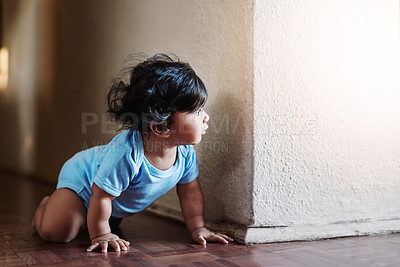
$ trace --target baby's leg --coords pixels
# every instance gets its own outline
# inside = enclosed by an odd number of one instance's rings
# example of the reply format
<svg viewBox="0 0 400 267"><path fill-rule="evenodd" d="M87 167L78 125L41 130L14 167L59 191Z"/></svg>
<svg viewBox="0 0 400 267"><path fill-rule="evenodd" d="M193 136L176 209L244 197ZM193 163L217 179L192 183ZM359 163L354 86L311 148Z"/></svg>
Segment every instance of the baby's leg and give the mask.
<svg viewBox="0 0 400 267"><path fill-rule="evenodd" d="M44 198L35 212L34 221L34 226L41 237L44 240L52 242L68 242L74 239L77 235L81 226L85 223L86 215L86 210L80 197L72 190L65 188L59 188L50 197L48 196Z"/></svg>

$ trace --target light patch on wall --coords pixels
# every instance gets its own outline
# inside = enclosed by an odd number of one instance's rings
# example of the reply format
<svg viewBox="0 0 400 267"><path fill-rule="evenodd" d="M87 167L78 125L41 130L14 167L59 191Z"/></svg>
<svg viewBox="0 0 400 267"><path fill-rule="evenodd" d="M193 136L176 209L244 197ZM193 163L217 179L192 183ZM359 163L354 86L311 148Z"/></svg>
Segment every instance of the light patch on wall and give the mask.
<svg viewBox="0 0 400 267"><path fill-rule="evenodd" d="M361 49L361 52L366 58L365 64L360 64L359 72L364 74L368 82L372 82L365 89L365 101L378 104L380 107L384 108L389 105L393 107L398 105L398 100L400 97L400 81L399 77L400 69L400 44L398 36L394 33L399 32L394 30L389 33L385 34L386 39L382 36L378 36L375 38L381 38L381 41L374 44L374 53L371 55L371 49Z"/></svg>
<svg viewBox="0 0 400 267"><path fill-rule="evenodd" d="M362 1L339 1L340 5L334 4L324 15L332 19L325 19L319 12L326 9L316 9L314 13L314 23L306 24L304 31L313 33L316 39L309 37L304 45L311 51L310 55L313 68L309 71L310 76L315 73L322 73L315 80L323 86L325 95L320 97L325 101L321 108L330 107L327 115L335 126L346 124L353 129L355 136L359 137L366 135L366 128L375 131L378 136L384 132L393 132L399 128L398 121L400 110L398 103L400 96L400 44L399 13L393 2L387 5L377 5L372 1L364 5ZM355 12L358 8L362 8L359 12Z"/></svg>
<svg viewBox="0 0 400 267"><path fill-rule="evenodd" d="M21 153L21 158L24 163L28 168L32 168L33 164L32 152L34 148L34 138L31 130L30 133L26 134L24 137Z"/></svg>
<svg viewBox="0 0 400 267"><path fill-rule="evenodd" d="M7 48L4 47L0 49L0 92L5 92L7 88L8 84L9 66L9 52Z"/></svg>
<svg viewBox="0 0 400 267"><path fill-rule="evenodd" d="M393 128L391 125L383 125L386 123L392 124L400 114L400 109L398 105L398 99L400 99L400 53L399 26L393 16L391 20L387 19L380 19L380 23L374 23L368 24L368 27L364 27L364 32L357 34L361 37L359 42L356 41L358 45L358 50L355 54L355 62L350 62L348 71L349 77L355 77L355 88L360 88L357 90L349 90L349 97L355 100L359 100L353 102L354 108L358 108L358 119L363 120L375 120L378 124L377 126ZM396 14L398 20L400 15Z"/></svg>

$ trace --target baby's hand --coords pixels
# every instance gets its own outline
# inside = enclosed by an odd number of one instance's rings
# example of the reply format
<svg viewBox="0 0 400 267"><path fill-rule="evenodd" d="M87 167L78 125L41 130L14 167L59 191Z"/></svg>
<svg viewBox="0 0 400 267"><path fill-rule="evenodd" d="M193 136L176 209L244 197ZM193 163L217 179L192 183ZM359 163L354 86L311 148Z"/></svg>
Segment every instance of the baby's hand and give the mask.
<svg viewBox="0 0 400 267"><path fill-rule="evenodd" d="M101 246L102 252L106 254L107 250L109 244L113 247L115 251L119 251L123 250L124 251L128 250L128 247L131 243L123 239L120 239L117 235L110 233L109 233L97 237L92 240L92 246L88 247L86 251L89 252Z"/></svg>
<svg viewBox="0 0 400 267"><path fill-rule="evenodd" d="M205 227L200 227L202 228L195 229L192 233L191 235L193 240L198 243L204 245L208 242L206 241L211 241L223 243L227 244L227 243L235 241L233 239L226 235L221 233L211 231Z"/></svg>

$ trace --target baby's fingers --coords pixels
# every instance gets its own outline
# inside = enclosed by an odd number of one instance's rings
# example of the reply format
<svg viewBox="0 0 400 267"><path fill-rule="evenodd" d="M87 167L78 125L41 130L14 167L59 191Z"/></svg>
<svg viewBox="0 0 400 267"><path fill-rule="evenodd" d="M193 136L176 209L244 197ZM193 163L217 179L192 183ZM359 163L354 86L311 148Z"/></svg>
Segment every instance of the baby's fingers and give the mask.
<svg viewBox="0 0 400 267"><path fill-rule="evenodd" d="M200 244L202 245L206 245L207 242L206 241L204 237L200 235L199 235L195 237L194 240L195 241Z"/></svg>
<svg viewBox="0 0 400 267"><path fill-rule="evenodd" d="M90 252L97 248L98 246L99 248L99 243L96 243L94 244L89 247L88 247L86 251L89 252Z"/></svg>
<svg viewBox="0 0 400 267"><path fill-rule="evenodd" d="M120 251L121 250L120 247L119 243L116 241L110 241L110 243L114 249L116 251Z"/></svg>
<svg viewBox="0 0 400 267"><path fill-rule="evenodd" d="M126 251L128 249L124 242L122 241L124 240L119 240L117 241L119 245L121 250Z"/></svg>
<svg viewBox="0 0 400 267"><path fill-rule="evenodd" d="M102 253L107 253L108 243L107 241L102 241L101 244L102 249Z"/></svg>
<svg viewBox="0 0 400 267"><path fill-rule="evenodd" d="M123 239L118 240L122 242L123 242L123 243L126 247L130 246L130 242Z"/></svg>
<svg viewBox="0 0 400 267"><path fill-rule="evenodd" d="M208 241L212 241L221 243L225 243L225 244L229 243L229 241L225 239L225 238L221 236L216 234L214 234L210 235L207 239Z"/></svg>
<svg viewBox="0 0 400 267"><path fill-rule="evenodd" d="M229 241L229 242L233 242L235 240L230 237L224 234L219 233L219 237L220 236Z"/></svg>

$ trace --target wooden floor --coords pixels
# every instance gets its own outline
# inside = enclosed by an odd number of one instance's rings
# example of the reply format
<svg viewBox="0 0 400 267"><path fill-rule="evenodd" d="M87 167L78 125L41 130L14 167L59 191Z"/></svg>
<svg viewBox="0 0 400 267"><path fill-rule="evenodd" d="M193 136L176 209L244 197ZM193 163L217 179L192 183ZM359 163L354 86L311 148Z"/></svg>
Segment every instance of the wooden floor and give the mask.
<svg viewBox="0 0 400 267"><path fill-rule="evenodd" d="M4 172L0 176L0 266L23 266L27 265L50 266L205 266L209 267L214 266L400 266L400 234L364 237L357 237L309 242L296 242L247 246L235 243L225 245L219 244L208 244L206 248L193 243L182 224L164 220L147 213L142 213L125 219L120 226L120 235L132 243L128 252L110 252L105 255L98 251L89 253L84 252L89 243L87 232L83 230L76 240L68 244L57 244L43 242L31 228L31 222L34 210L42 197L52 192L53 188L48 185L35 182Z"/></svg>

